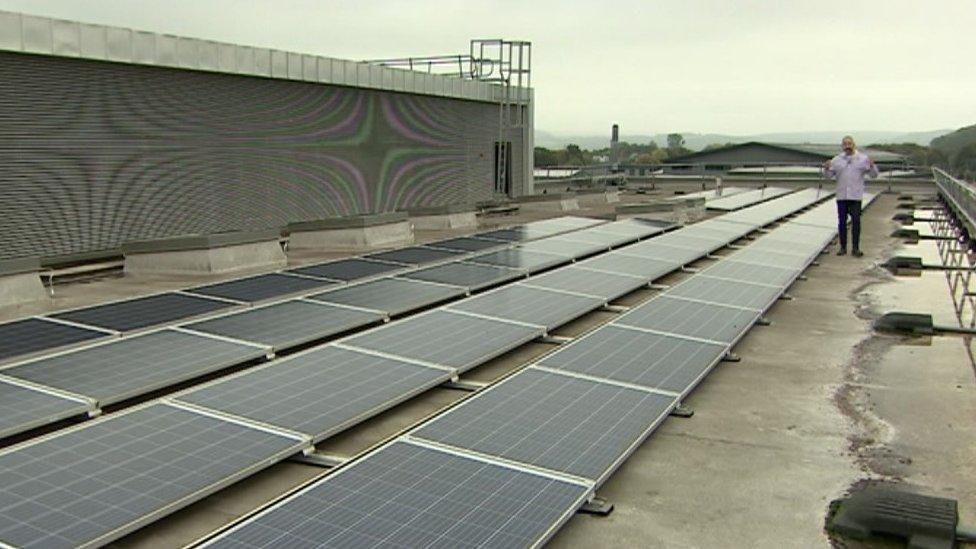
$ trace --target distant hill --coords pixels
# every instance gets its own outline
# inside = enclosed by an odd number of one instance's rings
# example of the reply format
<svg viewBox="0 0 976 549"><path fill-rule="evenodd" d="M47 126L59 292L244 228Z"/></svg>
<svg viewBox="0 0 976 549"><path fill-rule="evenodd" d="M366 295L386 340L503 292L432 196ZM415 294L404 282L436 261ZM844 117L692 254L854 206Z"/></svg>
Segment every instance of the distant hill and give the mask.
<svg viewBox="0 0 976 549"><path fill-rule="evenodd" d="M934 139L951 132L951 128L923 132L847 131L793 132L769 133L739 136L720 134L703 134L679 132L684 137L687 149L700 150L712 143L740 143L750 141L781 143L839 143L843 136L849 133L855 137L859 143L914 143L927 146ZM535 133L535 146L559 149L571 143L590 150L609 147L609 130L605 136L593 135L559 135L537 129ZM647 143L653 140L658 146L665 146L667 141L667 133L650 135L622 134L620 140L632 143Z"/></svg>
<svg viewBox="0 0 976 549"><path fill-rule="evenodd" d="M957 130L932 140L931 146L937 149L945 155L950 158L956 155L960 150L969 145L976 143L976 125L971 125Z"/></svg>

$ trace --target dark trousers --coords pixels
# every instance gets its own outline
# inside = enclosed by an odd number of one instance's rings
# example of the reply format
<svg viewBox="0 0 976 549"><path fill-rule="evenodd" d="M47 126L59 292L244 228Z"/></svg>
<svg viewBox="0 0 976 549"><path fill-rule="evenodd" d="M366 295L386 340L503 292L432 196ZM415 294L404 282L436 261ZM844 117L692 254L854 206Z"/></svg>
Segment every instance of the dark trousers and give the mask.
<svg viewBox="0 0 976 549"><path fill-rule="evenodd" d="M848 217L850 217L851 223L851 237L853 250L859 250L860 226L861 204L861 200L837 200L839 242L842 249L847 249L847 227Z"/></svg>

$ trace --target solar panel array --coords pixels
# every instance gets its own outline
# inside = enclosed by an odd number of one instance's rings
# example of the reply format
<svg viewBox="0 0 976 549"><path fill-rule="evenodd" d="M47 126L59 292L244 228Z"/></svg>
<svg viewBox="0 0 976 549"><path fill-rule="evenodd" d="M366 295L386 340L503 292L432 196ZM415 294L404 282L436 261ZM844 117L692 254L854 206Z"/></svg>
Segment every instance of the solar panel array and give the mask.
<svg viewBox="0 0 976 549"><path fill-rule="evenodd" d="M397 315L462 296L472 290L526 275L549 265L511 268L461 260L432 267L415 267L363 258L353 258L299 268L292 271L247 277L231 281L63 312L53 315L0 324L0 360L12 363L4 373L22 384L34 384L51 394L69 393L102 407L251 361L276 352L376 324ZM62 419L64 414L48 413L53 397L8 388L14 398L25 400L20 413L8 415L2 433L8 435ZM579 218L565 218L531 223L519 229L533 236L559 234L604 222ZM479 254L513 246L508 242L484 239L477 236L432 243L431 249L438 253L438 246L471 248ZM621 225L638 238L664 229L630 222ZM463 251L462 258L475 259L475 255ZM572 261L572 257L559 256L559 262ZM491 245L469 245L480 240ZM312 292L310 297L289 297ZM319 292L335 285L335 291ZM268 305L244 306L269 301ZM35 407L25 401L30 396Z"/></svg>
<svg viewBox="0 0 976 549"><path fill-rule="evenodd" d="M560 310L536 324L448 307L359 334L186 392L176 397L92 422L0 452L0 524L0 543L52 547L105 543L306 447L316 441L541 334L570 313ZM637 375L634 358L620 351L629 364L612 370L572 370L590 360L539 363L399 440L376 451L221 536L214 543L251 546L279 545L287 540L329 539L358 546L426 542L448 546L477 544L483 546L537 545L545 541L666 415L695 375ZM567 279L551 278L548 287L531 287L532 278L519 289L552 293L549 300L582 314L607 297L566 289ZM721 348L720 343L682 334L663 334L625 322L626 315L608 328ZM709 246L753 229L745 223L714 224L719 233L700 232ZM684 345L666 354L678 370L710 357ZM670 255L678 242L655 247L652 240L632 246L640 254ZM262 351L263 347L224 337L205 336L206 340ZM645 284L639 274L614 273L612 296L628 277ZM608 355L585 347L583 338L563 350ZM139 336L145 338L161 333L205 337L193 331L175 329ZM486 421L479 432L459 428L468 421ZM568 429L572 436L559 436L534 424L541 421L557 432ZM468 299L458 305L499 294L515 285ZM572 268L599 273L582 261ZM638 353L634 345L608 344ZM652 277L662 268L656 264L645 276ZM581 442L589 437L600 437L592 446ZM737 313L754 309L722 306ZM591 412L583 418L567 410ZM584 289L594 290L591 276ZM509 428L523 430L506 437Z"/></svg>
<svg viewBox="0 0 976 549"><path fill-rule="evenodd" d="M370 547L393 546L537 546L543 544L669 413L683 395L690 391L760 315L765 301L747 300L751 307L713 304L667 292L596 330L362 458L231 527L208 541L206 547L265 547L300 544ZM591 279L574 286L569 277L551 276L549 290L569 298L598 293ZM468 305L521 287L517 284L446 307L479 320L501 312L484 305L473 311ZM743 271L726 269L709 276L707 270L688 279L758 285L738 280ZM780 218L800 208L795 201L771 202L762 207L778 210ZM741 223L708 223L722 235L743 235ZM784 290L793 280L780 274L763 285ZM419 344L408 346L419 366L430 359ZM653 239L633 246L646 255L659 251ZM383 339L395 347L410 339L390 333ZM377 356L393 359L390 347L376 348ZM584 262L554 274L575 269L586 280ZM813 252L820 240L812 238L804 244ZM708 243L696 253L701 258L713 244ZM355 339L378 343L366 333ZM447 316L435 322L449 330ZM698 230L709 242L718 236ZM533 277L519 290L533 289ZM613 287L621 278L634 275L617 274ZM778 237L775 231L759 240ZM658 319L655 310L664 312L664 320ZM808 206L819 199L810 195Z"/></svg>

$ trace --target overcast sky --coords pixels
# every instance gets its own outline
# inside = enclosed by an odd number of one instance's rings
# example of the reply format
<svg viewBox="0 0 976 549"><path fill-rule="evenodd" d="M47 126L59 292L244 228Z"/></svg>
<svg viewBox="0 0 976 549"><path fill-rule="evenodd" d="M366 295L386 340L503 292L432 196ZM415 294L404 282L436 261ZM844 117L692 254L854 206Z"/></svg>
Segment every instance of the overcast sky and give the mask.
<svg viewBox="0 0 976 549"><path fill-rule="evenodd" d="M0 0L0 9L350 59L362 59L467 52L469 38L500 38L532 40L537 129L563 134L605 134L613 121L627 134L677 131L740 134L838 129L920 131L976 124L976 0L800 0L488 1L168 0Z"/></svg>

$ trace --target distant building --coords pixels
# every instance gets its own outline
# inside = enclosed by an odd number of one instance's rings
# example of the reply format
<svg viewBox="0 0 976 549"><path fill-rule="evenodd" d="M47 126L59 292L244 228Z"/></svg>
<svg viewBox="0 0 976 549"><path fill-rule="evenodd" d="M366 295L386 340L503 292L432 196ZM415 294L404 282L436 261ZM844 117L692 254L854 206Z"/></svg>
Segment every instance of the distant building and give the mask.
<svg viewBox="0 0 976 549"><path fill-rule="evenodd" d="M806 171L816 172L822 163L840 152L839 144L776 144L757 142L748 142L684 155L666 160L664 168L665 173L750 173L766 171L775 172L802 173ZM903 155L885 151L870 149L860 149L873 159L882 171L903 168L907 165L907 158Z"/></svg>

